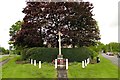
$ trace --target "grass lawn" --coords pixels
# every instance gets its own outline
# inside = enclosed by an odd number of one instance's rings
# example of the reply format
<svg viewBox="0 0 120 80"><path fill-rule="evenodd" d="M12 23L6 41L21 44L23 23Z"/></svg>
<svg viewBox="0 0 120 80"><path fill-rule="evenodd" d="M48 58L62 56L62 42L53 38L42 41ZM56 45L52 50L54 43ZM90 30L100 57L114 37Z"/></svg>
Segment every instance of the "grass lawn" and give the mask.
<svg viewBox="0 0 120 80"><path fill-rule="evenodd" d="M106 59L101 56L100 55L101 61L102 62L95 64L88 64L88 66L84 69L82 69L81 64L82 63L71 63L69 66L68 73L68 77L71 78L118 78L118 67L117 66L112 64L111 61L110 61Z"/></svg>
<svg viewBox="0 0 120 80"><path fill-rule="evenodd" d="M2 78L56 78L57 74L56 70L54 69L54 65L53 65L49 63L44 63L42 64L42 68L40 69L39 70L38 65L36 66L29 64L16 64L15 61L20 57L16 57L12 59L6 64L2 67ZM112 64L111 61L110 61L106 59L101 56L100 55L101 61L101 62L97 64L88 64L88 66L84 69L82 69L81 64L82 63L69 63L68 76L68 78L118 78L118 68L117 66Z"/></svg>
<svg viewBox="0 0 120 80"><path fill-rule="evenodd" d="M44 63L42 64L42 68L40 69L39 70L38 65L36 66L29 64L17 64L16 65L15 60L17 60L18 57L11 59L9 62L2 67L2 78L56 78L57 73L56 70L55 70L53 65L49 63Z"/></svg>

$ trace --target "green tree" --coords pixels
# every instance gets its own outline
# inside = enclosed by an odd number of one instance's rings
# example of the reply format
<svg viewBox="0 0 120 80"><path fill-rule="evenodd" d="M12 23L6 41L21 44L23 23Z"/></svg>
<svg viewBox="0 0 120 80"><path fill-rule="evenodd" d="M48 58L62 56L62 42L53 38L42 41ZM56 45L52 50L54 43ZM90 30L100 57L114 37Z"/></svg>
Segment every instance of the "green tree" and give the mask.
<svg viewBox="0 0 120 80"><path fill-rule="evenodd" d="M9 54L9 50L4 48L5 47L0 47L0 54Z"/></svg>
<svg viewBox="0 0 120 80"><path fill-rule="evenodd" d="M15 48L14 41L15 41L14 38L17 34L17 33L21 28L21 26L23 22L22 21L18 21L10 27L9 32L10 39L9 42L10 45L14 45L10 47Z"/></svg>
<svg viewBox="0 0 120 80"><path fill-rule="evenodd" d="M101 50L106 50L105 46L106 45L101 42L97 42L96 44L98 45L93 46L93 45L89 47L91 49L98 53L101 52L103 51Z"/></svg>
<svg viewBox="0 0 120 80"><path fill-rule="evenodd" d="M108 44L106 44L106 50L110 52L120 52L120 43L115 42L111 42Z"/></svg>
<svg viewBox="0 0 120 80"><path fill-rule="evenodd" d="M15 36L18 31L20 30L22 23L21 21L18 21L14 24L13 24L9 30L9 34L11 37Z"/></svg>

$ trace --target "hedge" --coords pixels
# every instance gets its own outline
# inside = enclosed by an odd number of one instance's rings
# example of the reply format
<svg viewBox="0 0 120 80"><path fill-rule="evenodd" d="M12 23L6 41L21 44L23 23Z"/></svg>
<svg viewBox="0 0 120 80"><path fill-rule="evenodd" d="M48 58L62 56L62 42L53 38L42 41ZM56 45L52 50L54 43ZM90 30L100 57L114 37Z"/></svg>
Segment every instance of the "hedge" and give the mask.
<svg viewBox="0 0 120 80"><path fill-rule="evenodd" d="M47 62L52 62L52 60L56 59L59 52L58 53L58 48L45 48L36 47L32 48L23 50L22 54L22 58L25 60L30 59L30 58L34 59L38 61ZM62 49L62 53L63 57L69 59L69 62L80 62L85 59L88 59L86 58L90 57L91 54L93 54L92 51L91 52L88 48L84 47L80 47L82 48L64 48Z"/></svg>

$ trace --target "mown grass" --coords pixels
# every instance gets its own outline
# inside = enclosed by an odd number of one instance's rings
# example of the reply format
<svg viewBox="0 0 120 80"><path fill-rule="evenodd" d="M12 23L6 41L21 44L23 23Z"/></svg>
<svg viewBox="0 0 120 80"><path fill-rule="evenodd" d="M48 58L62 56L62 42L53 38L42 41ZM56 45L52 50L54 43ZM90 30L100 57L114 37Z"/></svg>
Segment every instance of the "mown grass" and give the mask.
<svg viewBox="0 0 120 80"><path fill-rule="evenodd" d="M16 64L15 61L19 58L17 57L12 59L10 61L2 67L2 78L56 78L56 74L57 76L56 71L57 70L55 70L53 65L49 63L44 63L42 64L42 68L40 69L39 70L38 65L36 66L29 64Z"/></svg>
<svg viewBox="0 0 120 80"><path fill-rule="evenodd" d="M106 59L101 56L100 55L101 61L102 62L95 64L88 64L88 66L84 69L82 69L81 64L82 63L76 63L78 62L74 63L71 63L69 66L68 73L68 77L71 78L118 78L118 67L115 65L111 63L112 62Z"/></svg>
<svg viewBox="0 0 120 80"><path fill-rule="evenodd" d="M42 63L42 68L40 69L39 70L38 65L36 66L29 64L16 64L15 61L20 57L16 57L12 59L6 64L2 67L2 78L56 78L57 74L56 70L54 69L54 65L53 65L49 63ZM118 67L115 65L111 63L112 62L106 59L101 56L100 55L101 62L96 64L88 64L88 66L84 69L82 69L81 64L82 63L75 62L73 63L69 63L68 76L68 78L118 78Z"/></svg>

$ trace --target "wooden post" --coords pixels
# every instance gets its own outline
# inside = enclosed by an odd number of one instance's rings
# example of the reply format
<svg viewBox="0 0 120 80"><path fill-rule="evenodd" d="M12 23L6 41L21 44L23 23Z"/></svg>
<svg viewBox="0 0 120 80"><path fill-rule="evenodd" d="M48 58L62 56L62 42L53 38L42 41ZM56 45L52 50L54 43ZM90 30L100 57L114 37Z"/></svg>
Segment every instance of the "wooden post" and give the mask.
<svg viewBox="0 0 120 80"><path fill-rule="evenodd" d="M34 60L34 66L36 66L36 60Z"/></svg>
<svg viewBox="0 0 120 80"><path fill-rule="evenodd" d="M33 59L31 59L31 64L33 64Z"/></svg>
<svg viewBox="0 0 120 80"><path fill-rule="evenodd" d="M87 66L87 63L85 59L85 66Z"/></svg>
<svg viewBox="0 0 120 80"><path fill-rule="evenodd" d="M68 59L66 59L66 69L68 69Z"/></svg>
<svg viewBox="0 0 120 80"><path fill-rule="evenodd" d="M85 68L84 61L82 61L82 68Z"/></svg>
<svg viewBox="0 0 120 80"><path fill-rule="evenodd" d="M41 68L41 61L39 61L39 68Z"/></svg>
<svg viewBox="0 0 120 80"><path fill-rule="evenodd" d="M55 70L57 67L57 59L55 59Z"/></svg>
<svg viewBox="0 0 120 80"><path fill-rule="evenodd" d="M90 61L88 57L87 62L88 65Z"/></svg>

